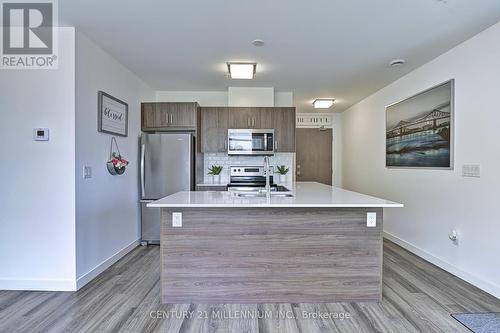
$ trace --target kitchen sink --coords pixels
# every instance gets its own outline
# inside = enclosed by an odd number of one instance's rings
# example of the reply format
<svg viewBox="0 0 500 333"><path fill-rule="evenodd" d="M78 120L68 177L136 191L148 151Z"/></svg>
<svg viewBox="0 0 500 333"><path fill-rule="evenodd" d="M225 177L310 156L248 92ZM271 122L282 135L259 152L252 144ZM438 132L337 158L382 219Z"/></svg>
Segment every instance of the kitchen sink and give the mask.
<svg viewBox="0 0 500 333"><path fill-rule="evenodd" d="M266 189L263 187L242 186L238 187L238 186L234 186L230 188L227 190L236 192L253 193L258 193ZM273 186L271 187L271 191L272 193L279 192L289 192L291 191L287 188L281 185L276 185L278 186Z"/></svg>
<svg viewBox="0 0 500 333"><path fill-rule="evenodd" d="M275 187L276 190L274 191L279 192L289 192L289 189L281 185L279 185Z"/></svg>
<svg viewBox="0 0 500 333"><path fill-rule="evenodd" d="M289 193L281 193L277 192L279 193L271 193L271 196L276 197L293 197L293 194Z"/></svg>

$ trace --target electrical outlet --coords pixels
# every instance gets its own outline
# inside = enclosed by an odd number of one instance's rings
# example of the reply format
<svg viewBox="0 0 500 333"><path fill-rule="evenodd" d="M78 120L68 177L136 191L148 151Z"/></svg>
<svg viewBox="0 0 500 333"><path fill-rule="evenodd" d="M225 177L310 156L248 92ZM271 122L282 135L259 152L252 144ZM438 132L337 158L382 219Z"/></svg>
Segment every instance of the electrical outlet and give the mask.
<svg viewBox="0 0 500 333"><path fill-rule="evenodd" d="M92 167L90 166L83 166L83 177L84 179L88 179L92 178Z"/></svg>
<svg viewBox="0 0 500 333"><path fill-rule="evenodd" d="M180 212L176 212L172 213L172 227L182 227L182 213Z"/></svg>
<svg viewBox="0 0 500 333"><path fill-rule="evenodd" d="M456 230L455 229L451 230L451 231L448 236L449 238L454 244L458 244L458 234Z"/></svg>
<svg viewBox="0 0 500 333"><path fill-rule="evenodd" d="M479 178L480 176L480 165L475 164L472 164L468 165L463 165L462 168L462 176L465 177L474 177Z"/></svg>
<svg viewBox="0 0 500 333"><path fill-rule="evenodd" d="M374 212L368 212L367 215L367 227L376 227L376 219L377 221L376 213Z"/></svg>

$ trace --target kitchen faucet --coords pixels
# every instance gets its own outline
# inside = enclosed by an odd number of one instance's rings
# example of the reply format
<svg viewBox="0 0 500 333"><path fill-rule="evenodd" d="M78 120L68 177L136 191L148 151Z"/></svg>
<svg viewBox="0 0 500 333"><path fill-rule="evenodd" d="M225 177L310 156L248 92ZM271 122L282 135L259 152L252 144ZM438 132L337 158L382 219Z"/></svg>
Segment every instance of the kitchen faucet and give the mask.
<svg viewBox="0 0 500 333"><path fill-rule="evenodd" d="M271 189L270 188L270 173L269 158L270 157L266 156L264 158L264 168L266 184L265 185L266 196L270 196Z"/></svg>

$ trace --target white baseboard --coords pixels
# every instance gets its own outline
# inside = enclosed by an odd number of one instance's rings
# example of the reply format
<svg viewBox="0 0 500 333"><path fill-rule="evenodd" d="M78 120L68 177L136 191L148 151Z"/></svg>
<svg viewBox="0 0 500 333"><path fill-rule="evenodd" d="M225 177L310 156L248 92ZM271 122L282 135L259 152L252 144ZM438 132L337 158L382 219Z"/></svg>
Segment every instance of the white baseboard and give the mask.
<svg viewBox="0 0 500 333"><path fill-rule="evenodd" d="M124 256L139 245L140 241L139 239L134 241L121 250L116 253L110 257L82 276L78 278L76 282L76 286L77 290L83 287L93 279L103 272L108 268L115 263Z"/></svg>
<svg viewBox="0 0 500 333"><path fill-rule="evenodd" d="M20 279L0 279L0 290L14 290L37 291L76 291L76 280L42 280Z"/></svg>
<svg viewBox="0 0 500 333"><path fill-rule="evenodd" d="M467 282L492 295L495 297L500 299L500 286L494 284L462 270L455 266L437 257L398 237L384 231L384 237L395 243L418 256L443 269Z"/></svg>
<svg viewBox="0 0 500 333"><path fill-rule="evenodd" d="M139 245L140 240L135 240L124 248L82 276L76 280L43 280L21 279L6 279L0 278L0 290L15 290L38 291L76 291L85 285L120 259L129 252Z"/></svg>

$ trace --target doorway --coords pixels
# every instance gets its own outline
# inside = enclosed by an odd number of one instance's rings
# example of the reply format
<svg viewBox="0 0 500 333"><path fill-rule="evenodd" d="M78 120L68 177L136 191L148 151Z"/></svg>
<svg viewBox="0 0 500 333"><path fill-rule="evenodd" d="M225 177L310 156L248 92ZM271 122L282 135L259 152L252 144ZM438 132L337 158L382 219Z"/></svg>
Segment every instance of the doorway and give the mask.
<svg viewBox="0 0 500 333"><path fill-rule="evenodd" d="M297 181L312 181L332 185L332 147L333 135L331 128L296 128L296 177Z"/></svg>

